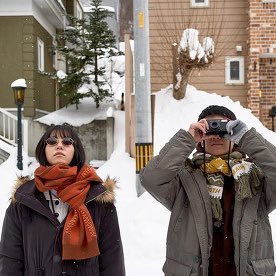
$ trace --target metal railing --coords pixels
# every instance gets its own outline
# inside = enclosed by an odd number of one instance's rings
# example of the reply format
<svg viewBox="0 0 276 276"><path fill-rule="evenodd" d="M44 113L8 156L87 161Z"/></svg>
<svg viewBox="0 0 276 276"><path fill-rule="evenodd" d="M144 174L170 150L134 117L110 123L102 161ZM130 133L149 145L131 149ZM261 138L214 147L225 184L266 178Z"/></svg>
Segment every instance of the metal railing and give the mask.
<svg viewBox="0 0 276 276"><path fill-rule="evenodd" d="M13 144L11 145L17 146L17 116L14 115L6 110L2 108L0 108L0 138L8 143ZM27 154L28 152L28 121L23 119L22 122L22 131L23 149Z"/></svg>

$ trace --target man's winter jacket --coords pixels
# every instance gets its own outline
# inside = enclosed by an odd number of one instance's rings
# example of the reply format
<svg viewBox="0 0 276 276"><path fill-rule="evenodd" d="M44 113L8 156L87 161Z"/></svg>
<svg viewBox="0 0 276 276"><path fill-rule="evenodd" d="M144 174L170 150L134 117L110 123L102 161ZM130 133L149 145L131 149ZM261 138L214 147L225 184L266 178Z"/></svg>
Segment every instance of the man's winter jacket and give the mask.
<svg viewBox="0 0 276 276"><path fill-rule="evenodd" d="M0 276L60 276L125 276L124 260L121 240L116 210L114 204L114 190L115 182L109 179L105 182L105 185L92 183L86 199L86 205L91 215L96 229L100 254L99 256L83 260L70 260L62 261L61 256L61 245L62 233L64 222L60 223L51 211L43 193L39 192L34 184L33 180L23 183L17 188L11 203L7 210L3 226L0 247Z"/></svg>
<svg viewBox="0 0 276 276"><path fill-rule="evenodd" d="M154 157L142 171L140 175L142 184L155 198L171 211L171 216L168 230L166 260L163 269L166 276L208 275L209 258L212 245L213 231L213 224L210 197L208 193L205 177L201 171L193 166L188 158L196 146L194 139L188 132L181 130L163 147L158 156ZM233 219L234 255L237 276L272 275L276 272L271 231L268 215L276 206L276 148L257 133L255 129L250 129L242 138L239 144L240 149L248 155L256 165L262 169L265 177L265 182L256 196L242 200L235 198Z"/></svg>

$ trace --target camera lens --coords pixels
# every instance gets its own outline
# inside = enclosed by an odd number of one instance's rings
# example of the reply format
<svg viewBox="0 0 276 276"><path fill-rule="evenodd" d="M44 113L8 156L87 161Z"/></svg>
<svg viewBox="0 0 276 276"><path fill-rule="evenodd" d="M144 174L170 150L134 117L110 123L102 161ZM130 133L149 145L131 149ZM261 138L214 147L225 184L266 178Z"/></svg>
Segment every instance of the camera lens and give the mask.
<svg viewBox="0 0 276 276"><path fill-rule="evenodd" d="M211 128L214 129L218 128L219 126L219 122L215 121L212 121L210 125Z"/></svg>

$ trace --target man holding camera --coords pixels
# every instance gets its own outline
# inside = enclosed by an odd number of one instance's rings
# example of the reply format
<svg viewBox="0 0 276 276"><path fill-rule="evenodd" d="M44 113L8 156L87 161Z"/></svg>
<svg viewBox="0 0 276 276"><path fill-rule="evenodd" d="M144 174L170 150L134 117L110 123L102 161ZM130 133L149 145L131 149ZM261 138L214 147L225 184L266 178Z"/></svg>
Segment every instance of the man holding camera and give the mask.
<svg viewBox="0 0 276 276"><path fill-rule="evenodd" d="M166 276L206 275L219 276L274 275L276 269L274 261L273 244L268 214L276 208L276 148L262 137L254 128L248 130L245 124L236 118L235 114L224 106L211 105L202 111L197 122L191 124L188 131L180 129L163 148L158 155L153 158L141 172L141 183L155 198L171 211L171 216L168 230L166 260L163 269ZM190 160L189 156L196 147L196 151ZM245 159L246 154L250 159Z"/></svg>

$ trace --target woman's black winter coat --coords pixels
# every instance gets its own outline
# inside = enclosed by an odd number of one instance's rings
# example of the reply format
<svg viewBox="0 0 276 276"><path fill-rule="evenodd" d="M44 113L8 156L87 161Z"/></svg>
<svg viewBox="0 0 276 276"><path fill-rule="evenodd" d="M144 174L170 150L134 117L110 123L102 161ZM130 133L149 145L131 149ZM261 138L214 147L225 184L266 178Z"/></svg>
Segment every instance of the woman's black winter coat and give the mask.
<svg viewBox="0 0 276 276"><path fill-rule="evenodd" d="M114 194L113 190L115 185L114 181L110 180L105 181L105 185L92 183L91 187L86 199L86 205L92 217L97 233L100 255L86 260L70 260L62 261L61 256L61 244L64 221L60 223L51 211L43 193L39 192L35 186L33 180L24 183L17 188L11 203L6 212L2 232L0 247L0 276L89 276L125 276L123 251L116 210L114 203Z"/></svg>

